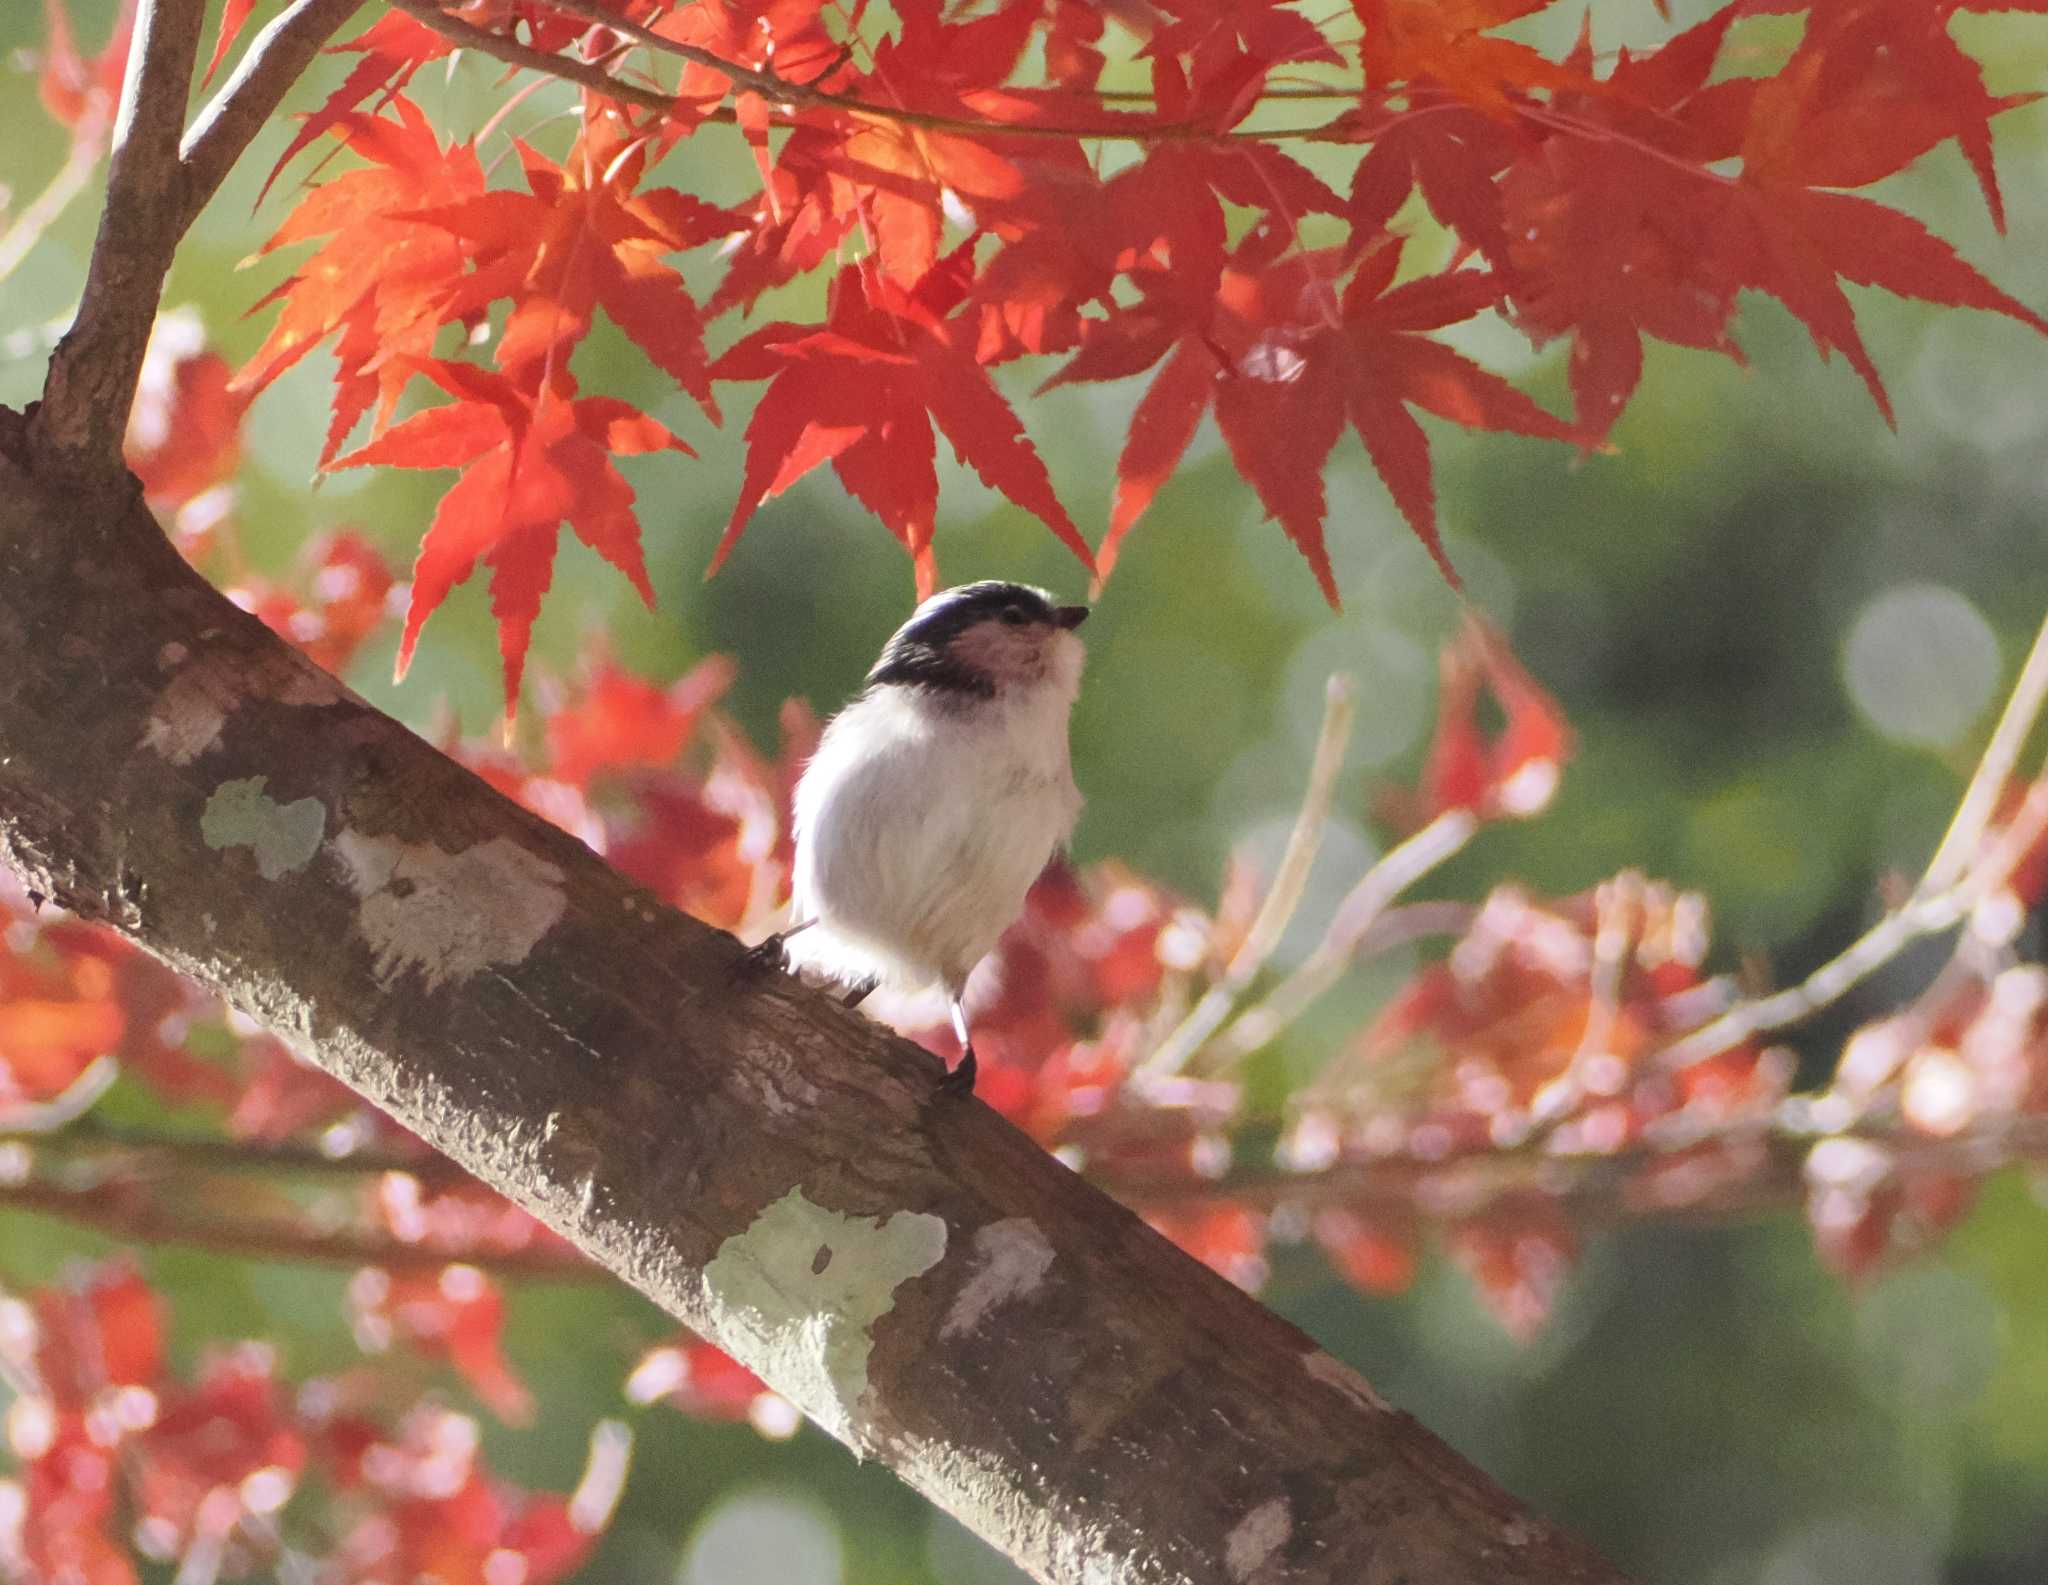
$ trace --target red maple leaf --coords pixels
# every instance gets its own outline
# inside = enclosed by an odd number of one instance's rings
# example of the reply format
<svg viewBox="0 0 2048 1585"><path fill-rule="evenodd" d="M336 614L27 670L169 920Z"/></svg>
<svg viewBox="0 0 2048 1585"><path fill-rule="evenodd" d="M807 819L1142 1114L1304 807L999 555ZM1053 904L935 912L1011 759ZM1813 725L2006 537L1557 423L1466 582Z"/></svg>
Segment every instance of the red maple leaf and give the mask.
<svg viewBox="0 0 2048 1585"><path fill-rule="evenodd" d="M1173 324L1186 307L1177 300L1140 331L1156 340L1161 329L1174 328L1179 338L1138 408L1118 468L1118 494L1102 557L1106 568L1118 544L1183 456L1203 413L1212 409L1240 472L1303 554L1333 606L1339 599L1324 542L1322 464L1347 424L1357 432L1408 524L1454 582L1438 540L1427 438L1408 405L1468 426L1565 439L1574 431L1507 383L1426 334L1492 307L1500 287L1487 271L1458 271L1393 285L1402 244L1391 237L1359 261L1349 283L1339 285L1346 262L1332 249L1276 257L1282 242L1268 228L1238 248L1205 315ZM1060 378L1102 378L1098 375L1078 360Z"/></svg>
<svg viewBox="0 0 2048 1585"><path fill-rule="evenodd" d="M546 716L547 768L552 776L581 788L602 774L632 768L669 767L694 735L703 718L732 683L737 669L727 656L708 656L668 688L659 688L608 658L601 658L573 696Z"/></svg>
<svg viewBox="0 0 2048 1585"><path fill-rule="evenodd" d="M623 571L650 607L654 600L642 557L634 492L610 459L668 448L695 454L669 431L619 399L577 396L566 374L537 389L472 366L424 358L410 365L457 400L413 416L364 447L327 465L336 469L367 465L464 469L461 477L442 499L421 546L396 666L404 674L425 619L482 559L492 568L491 597L499 627L508 717L514 710L531 627L550 581L559 528L565 520L580 540Z"/></svg>
<svg viewBox="0 0 2048 1585"><path fill-rule="evenodd" d="M1533 90L1553 90L1586 86L1583 77L1570 66L1552 62L1527 44L1486 36L1488 30L1543 9L1550 0L1353 0L1353 8L1365 30L1359 51L1368 89L1382 90L1430 81L1479 109L1503 118L1511 114L1515 103Z"/></svg>
<svg viewBox="0 0 2048 1585"><path fill-rule="evenodd" d="M1563 765L1572 752L1572 734L1560 706L1517 661L1504 635L1476 615L1468 615L1456 636L1441 650L1436 732L1424 766L1417 825L1451 809L1466 809L1482 817L1531 815L1548 805ZM1482 690L1491 697L1504 721L1501 729L1490 741L1479 725L1478 706Z"/></svg>
<svg viewBox="0 0 2048 1585"><path fill-rule="evenodd" d="M1884 287L1902 296L2002 312L2042 330L2048 323L1995 287L1911 218L1868 199L1815 189L1863 185L1894 173L1949 136L1964 137L2011 103L1982 92L1935 95L1910 85L1900 56L1869 14L1809 34L1778 77L1707 82L1728 27L1745 6L1739 0L1644 58L1622 55L1600 94L1558 99L1555 135L1502 178L1514 305L1521 323L1537 337L1571 333L1573 398L1589 443L1606 434L1640 378L1642 335L1740 357L1728 329L1741 288L1777 296L1805 325L1822 354L1841 349L1890 422L1890 404L1839 281ZM1739 156L1741 177L1725 176L1715 164ZM1575 58L1591 61L1584 40Z"/></svg>
<svg viewBox="0 0 2048 1585"><path fill-rule="evenodd" d="M256 393L331 335L337 335L334 412L320 457L327 466L361 415L376 405L372 438L384 431L409 376L409 360L429 357L437 331L450 319L449 293L462 274L465 245L445 229L402 217L414 211L456 204L483 192L483 172L471 144L441 146L425 115L406 98L394 99L397 120L350 111L334 120L345 146L371 163L321 185L306 196L261 251L267 253L323 236L329 239L262 301L282 305L268 338L237 374L234 388Z"/></svg>
<svg viewBox="0 0 2048 1585"><path fill-rule="evenodd" d="M394 11L383 16L355 38L329 47L332 53L357 53L361 58L319 108L306 117L270 171L259 194L259 204L290 160L328 131L348 123L365 100L380 92L383 97L370 113L381 111L385 100L397 100L402 89L421 66L446 57L456 49L450 40L407 15Z"/></svg>
<svg viewBox="0 0 2048 1585"><path fill-rule="evenodd" d="M79 54L64 0L44 0L46 35L38 81L39 94L46 111L65 128L76 133L89 126L102 135L110 127L122 84L134 22L135 0L124 0L104 50L89 59Z"/></svg>
<svg viewBox="0 0 2048 1585"><path fill-rule="evenodd" d="M747 428L748 455L741 491L710 570L723 564L757 506L829 460L848 490L880 518L914 558L920 595L937 585L931 546L937 503L934 425L987 484L1039 518L1092 570L1092 552L1055 496L1043 463L1009 405L971 353L967 322L944 317L963 297L969 263L963 248L925 278L914 293L901 290L872 260L842 269L833 284L824 325L771 324L742 339L713 366L714 379L770 381Z"/></svg>
<svg viewBox="0 0 2048 1585"><path fill-rule="evenodd" d="M649 161L652 136L638 132L616 111L590 114L569 156L559 167L521 140L518 145L530 193L495 191L402 217L444 228L467 242L475 270L450 293L444 315L473 319L500 297L514 302L496 350L499 367L514 378L544 378L544 371L564 363L599 307L717 420L706 367L701 317L681 278L661 257L742 229L743 218L669 187L635 191Z"/></svg>
<svg viewBox="0 0 2048 1585"><path fill-rule="evenodd" d="M210 82L231 49L235 40L255 8L258 0L224 0L214 50L203 73L203 81Z"/></svg>

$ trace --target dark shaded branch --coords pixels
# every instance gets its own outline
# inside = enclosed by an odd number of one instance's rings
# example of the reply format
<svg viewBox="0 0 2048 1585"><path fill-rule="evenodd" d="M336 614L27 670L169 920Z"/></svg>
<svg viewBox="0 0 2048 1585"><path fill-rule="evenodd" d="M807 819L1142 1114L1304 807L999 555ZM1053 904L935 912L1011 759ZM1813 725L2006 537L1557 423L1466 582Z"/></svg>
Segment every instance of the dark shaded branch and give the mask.
<svg viewBox="0 0 2048 1585"><path fill-rule="evenodd" d="M681 108L681 102L673 97L619 79L598 66L570 56L539 50L444 12L430 0L388 0L391 5L461 47L471 48L511 65L541 72L594 90L612 98L666 115Z"/></svg>
<svg viewBox="0 0 2048 1585"><path fill-rule="evenodd" d="M180 1208L158 1185L98 1184L76 1188L51 1181L0 1184L0 1211L19 1211L51 1216L121 1241L151 1247L174 1243L239 1257L359 1267L369 1265L396 1271L437 1271L451 1264L464 1264L499 1276L564 1283L612 1282L613 1274L557 1247L446 1249L404 1241L380 1230L360 1227L320 1228L301 1220L215 1215Z"/></svg>
<svg viewBox="0 0 2048 1585"><path fill-rule="evenodd" d="M120 478L122 439L167 268L187 222L185 175L177 156L204 12L203 0L140 0L113 139L106 200L77 316L52 357L35 426L34 444L48 464L76 477Z"/></svg>
<svg viewBox="0 0 2048 1585"><path fill-rule="evenodd" d="M196 577L134 498L36 470L12 415L0 416L0 855L32 891L115 928L214 989L759 1374L834 1435L875 1458L1046 1580L1543 1585L1619 1585L1614 1570L1516 1503L1298 1331L1164 1240L977 1102L934 1099L937 1060L789 979L744 976L739 943L670 909L344 689Z"/></svg>
<svg viewBox="0 0 2048 1585"><path fill-rule="evenodd" d="M198 115L183 142L185 225L189 225L218 188L238 158L276 110L285 95L333 35L361 5L364 0L296 0L251 41L226 82Z"/></svg>

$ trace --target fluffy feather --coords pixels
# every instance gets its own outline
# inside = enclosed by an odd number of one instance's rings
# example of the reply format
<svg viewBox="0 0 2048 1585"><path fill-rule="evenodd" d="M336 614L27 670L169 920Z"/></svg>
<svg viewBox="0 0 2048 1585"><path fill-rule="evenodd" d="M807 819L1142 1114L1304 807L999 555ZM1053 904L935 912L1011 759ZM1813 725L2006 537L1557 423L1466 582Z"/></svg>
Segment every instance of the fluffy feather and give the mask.
<svg viewBox="0 0 2048 1585"><path fill-rule="evenodd" d="M829 724L796 792L792 924L816 921L788 939L791 965L855 986L872 980L899 992L941 985L956 1002L970 972L1021 910L1028 888L1072 830L1082 802L1071 775L1067 721L1077 693L1084 651L1070 628L1080 615L1053 612L1031 623L980 618L948 628L945 606L989 585L935 595L891 643L876 671L881 678L908 636L936 629L943 634L943 659L970 670L970 682L875 682Z"/></svg>

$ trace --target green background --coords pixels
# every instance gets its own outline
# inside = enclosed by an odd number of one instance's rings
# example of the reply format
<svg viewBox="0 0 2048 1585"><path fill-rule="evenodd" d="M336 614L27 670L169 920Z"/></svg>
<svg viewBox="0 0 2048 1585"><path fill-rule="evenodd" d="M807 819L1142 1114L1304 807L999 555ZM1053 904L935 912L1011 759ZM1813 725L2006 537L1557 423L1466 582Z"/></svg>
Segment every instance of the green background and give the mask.
<svg viewBox="0 0 2048 1585"><path fill-rule="evenodd" d="M1717 968L1760 959L1783 984L1834 952L1875 916L1880 881L1924 864L2047 599L2048 343L2006 320L1851 292L1900 414L1894 435L1842 360L1825 364L1776 305L1750 297L1737 329L1751 366L1656 346L1609 455L1431 427L1449 554L1575 723L1580 749L1550 814L1485 836L1424 894L1475 897L1502 877L1571 892L1629 865L1705 892L1715 906ZM1402 1298L1361 1300L1307 1250L1278 1248L1268 1300L1518 1492L1648 1579L1682 1585L2018 1585L2048 1577L2048 1225L2040 1179L2001 1177L1941 1250L1855 1288L1821 1271L1796 1210L1729 1226L1631 1225L1593 1236L1550 1324L1532 1345L1513 1343L1441 1257ZM1132 538L1089 626L1090 673L1074 726L1083 860L1114 855L1206 902L1234 845L1271 855L1298 799L1326 673L1361 675L1361 722L1324 859L1282 959L1302 949L1381 839L1366 814L1373 785L1412 776L1433 710L1434 656L1456 606L1350 440L1329 467L1331 549L1347 605L1334 615L1208 431ZM567 1488L594 1419L625 1414L639 1437L625 1502L587 1578L973 1585L1013 1577L1005 1565L893 1481L808 1429L786 1444L624 1403L619 1386L634 1351L668 1330L638 1298L601 1288L517 1289L506 1349L540 1402L534 1430L485 1426L490 1461L511 1478ZM660 608L649 614L614 572L566 542L530 671L565 673L597 631L631 665L665 679L712 650L740 661L731 708L765 742L787 695L832 708L911 601L909 563L825 474L764 508L718 579L700 579L738 485L745 391L729 386L719 432L604 325L578 361L584 384L645 404L704 454L631 460ZM325 415L327 361L313 356L256 406L237 519L251 563L283 579L303 538L328 527L363 526L404 566L448 474L340 474L307 491ZM352 1360L337 1274L158 1250L146 1266L175 1302L181 1359L218 1337L276 1336L295 1375ZM1997 238L1952 146L1874 193L1917 214L2023 301L2048 306L2048 113L2033 106L1998 123L2011 234ZM267 322L241 317L277 270L235 271L282 217L291 182L252 215L257 185L284 137L276 127L203 218L174 271L167 302L194 305L231 359L252 350ZM431 621L409 681L389 684L394 632L374 643L349 680L408 721L488 732L499 708L495 642L475 583ZM1092 537L1106 520L1115 454L1142 381L1024 399L1043 367L1007 382L1070 510ZM1045 531L943 458L939 558L946 582L1000 574L1083 595L1086 576ZM27 401L81 277L94 207L81 200L0 291L0 401ZM0 5L0 178L22 203L63 157L16 53L37 42L39 6ZM1961 21L1999 92L2048 83L2048 21ZM1825 1070L1844 1032L1922 984L1929 962L1912 955L1795 1037L1808 1078ZM1363 972L1280 1053L1287 1072L1306 1075L1413 960ZM729 129L712 128L660 170L661 180L731 201L750 192L751 167ZM0 1281L44 1281L89 1238L13 1215L0 1224ZM1494 326L1464 344L1560 407L1562 359ZM495 108L494 71L470 65L420 96L465 128ZM1650 8L1621 0L1595 11L1601 47L1662 36ZM567 96L543 90L514 123L559 140ZM757 316L815 316L817 290L797 287ZM1539 19L1531 35L1558 49L1576 14ZM97 41L110 5L78 0L82 35ZM1793 35L1773 21L1740 36L1766 53Z"/></svg>

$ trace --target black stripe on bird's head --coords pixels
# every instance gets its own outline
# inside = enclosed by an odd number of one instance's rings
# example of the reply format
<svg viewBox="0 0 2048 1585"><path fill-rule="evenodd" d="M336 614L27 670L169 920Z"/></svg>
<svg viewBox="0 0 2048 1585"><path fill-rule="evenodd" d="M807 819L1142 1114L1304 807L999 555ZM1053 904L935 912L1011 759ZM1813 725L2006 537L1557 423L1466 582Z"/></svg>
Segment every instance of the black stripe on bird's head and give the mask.
<svg viewBox="0 0 2048 1585"><path fill-rule="evenodd" d="M895 684L986 699L994 696L1006 682L1028 681L1036 669L1033 660L1047 650L1056 634L1078 627L1088 614L1087 606L1058 606L1046 591L1023 584L988 579L943 590L926 599L890 639L867 679L870 685Z"/></svg>

